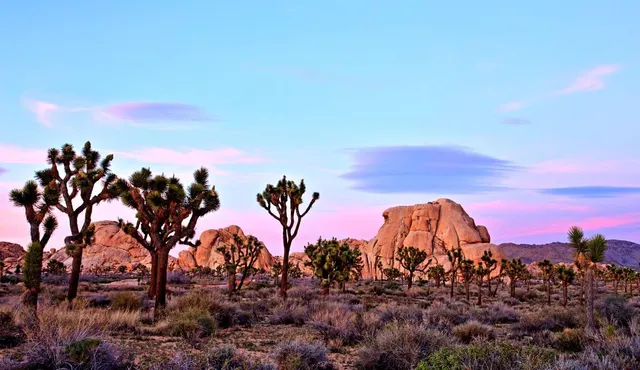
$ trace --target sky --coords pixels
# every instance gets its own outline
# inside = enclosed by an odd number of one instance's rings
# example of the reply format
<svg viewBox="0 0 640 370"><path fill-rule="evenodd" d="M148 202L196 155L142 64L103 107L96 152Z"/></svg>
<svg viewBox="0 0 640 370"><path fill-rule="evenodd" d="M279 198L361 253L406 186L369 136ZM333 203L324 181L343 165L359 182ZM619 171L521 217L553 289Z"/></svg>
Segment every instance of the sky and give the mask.
<svg viewBox="0 0 640 370"><path fill-rule="evenodd" d="M383 223L382 212L392 206L424 203L441 198L455 199L480 224L488 226L493 242L545 243L564 239L570 225L582 225L588 236L601 231L608 238L640 242L640 124L640 49L638 44L640 5L635 1L525 2L493 1L476 2L296 1L188 1L123 2L43 1L0 1L0 172L0 240L27 244L29 234L23 211L11 205L7 193L32 178L34 171L45 167L46 149L70 143L79 149L88 140L103 154L114 153L113 171L123 178L143 167L190 182L193 170L206 166L221 198L221 209L201 219L197 231L236 225L261 239L274 254L282 254L281 228L256 202L255 195L285 175L294 181L304 179L309 192L320 191L320 199L303 221L292 250L298 251L319 237L371 239ZM95 208L94 220L134 219L134 213L115 201ZM62 221L49 246L60 248L69 226Z"/></svg>

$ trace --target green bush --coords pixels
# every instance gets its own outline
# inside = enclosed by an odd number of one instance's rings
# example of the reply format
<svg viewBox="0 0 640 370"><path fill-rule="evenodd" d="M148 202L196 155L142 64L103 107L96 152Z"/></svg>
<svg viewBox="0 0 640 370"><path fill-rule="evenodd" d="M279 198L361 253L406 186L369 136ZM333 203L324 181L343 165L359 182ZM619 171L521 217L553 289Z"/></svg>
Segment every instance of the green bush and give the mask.
<svg viewBox="0 0 640 370"><path fill-rule="evenodd" d="M92 338L89 338L81 340L68 344L65 348L65 352L68 356L70 360L79 365L86 364L90 363L94 353L102 342L98 339Z"/></svg>
<svg viewBox="0 0 640 370"><path fill-rule="evenodd" d="M184 338L192 344L196 343L199 339L209 337L213 335L216 329L216 321L208 312L196 307L193 309L177 313L170 317L167 329L169 335Z"/></svg>
<svg viewBox="0 0 640 370"><path fill-rule="evenodd" d="M432 354L425 360L419 364L416 370L482 370L486 369L497 370L537 370L554 363L557 357L556 353L552 350L537 347L527 346L522 347L504 343L484 343L474 345L450 347L444 348Z"/></svg>
<svg viewBox="0 0 640 370"><path fill-rule="evenodd" d="M140 297L133 293L129 292L121 292L115 294L112 299L111 308L115 310L128 311L133 311L141 309L141 301Z"/></svg>

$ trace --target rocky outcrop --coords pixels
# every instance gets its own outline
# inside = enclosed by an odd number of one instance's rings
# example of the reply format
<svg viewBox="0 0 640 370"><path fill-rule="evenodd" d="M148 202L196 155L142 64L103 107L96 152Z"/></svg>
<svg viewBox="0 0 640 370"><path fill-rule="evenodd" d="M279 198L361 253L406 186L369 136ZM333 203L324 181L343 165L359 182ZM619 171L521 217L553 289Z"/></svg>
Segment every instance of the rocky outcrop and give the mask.
<svg viewBox="0 0 640 370"><path fill-rule="evenodd" d="M208 230L204 231L200 237L200 245L195 248L193 247L179 253L177 265L182 270L188 271L198 266L214 268L218 265L224 264L224 257L216 249L223 245L237 245L234 239L234 235L238 235L244 244L249 239L239 226L233 225L225 228ZM273 257L265 246L262 251L254 267L269 271L274 261Z"/></svg>
<svg viewBox="0 0 640 370"><path fill-rule="evenodd" d="M115 221L100 221L94 223L95 227L95 240L94 244L85 248L83 252L82 263L82 272L98 271L110 268L115 269L122 265L130 269L139 264L143 264L150 268L151 260L149 252L130 236L123 232ZM70 269L72 262L72 258L66 252L65 247L58 250L52 249L44 255L44 259L43 266L46 266L47 262L52 259L58 260ZM175 258L170 257L169 266L170 270L175 264Z"/></svg>
<svg viewBox="0 0 640 370"><path fill-rule="evenodd" d="M0 242L0 258L3 262L5 271L14 271L17 264L23 265L24 256L27 252L18 244L6 242Z"/></svg>
<svg viewBox="0 0 640 370"><path fill-rule="evenodd" d="M497 246L490 244L490 236L486 227L476 225L474 219L470 217L458 203L448 199L440 199L434 202L409 206L400 206L387 209L383 213L384 223L374 238L361 248L365 265L362 277L373 277L376 272L375 261L380 260L384 269L390 266L399 267L396 258L397 250L401 247L412 246L427 252L428 256L432 257L447 268L449 263L445 253L448 249L461 247L467 258L479 260L485 250L491 250L494 258L500 261L502 254Z"/></svg>

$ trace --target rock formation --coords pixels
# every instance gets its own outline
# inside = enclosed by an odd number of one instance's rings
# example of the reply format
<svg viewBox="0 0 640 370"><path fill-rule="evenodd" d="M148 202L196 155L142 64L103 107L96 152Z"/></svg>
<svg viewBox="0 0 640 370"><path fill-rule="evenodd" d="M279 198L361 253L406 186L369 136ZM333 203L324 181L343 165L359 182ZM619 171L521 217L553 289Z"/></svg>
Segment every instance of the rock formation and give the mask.
<svg viewBox="0 0 640 370"><path fill-rule="evenodd" d="M216 249L223 245L229 245L236 244L233 236L238 235L243 242L247 242L248 238L239 226L233 225L220 229L205 230L201 235L199 239L201 243L197 248L192 247L187 250L180 252L177 262L177 266L181 269L187 271L199 266L213 268L224 263L224 258ZM270 270L274 260L266 246L262 251L254 267L268 271Z"/></svg>
<svg viewBox="0 0 640 370"><path fill-rule="evenodd" d="M479 260L485 250L491 250L495 259L500 261L502 254L497 246L490 244L490 236L486 227L476 225L474 220L465 212L462 206L448 199L440 199L434 202L409 206L401 206L389 208L383 212L384 223L374 238L361 247L365 266L362 277L373 277L376 272L375 263L379 259L382 263L384 269L390 266L399 267L395 259L398 248L410 246L426 251L429 257L433 257L447 269L449 264L446 254L448 249L461 247L467 259Z"/></svg>
<svg viewBox="0 0 640 370"><path fill-rule="evenodd" d="M24 256L27 252L18 244L6 242L0 242L0 258L4 263L4 267L5 271L9 271L13 272L17 264L23 265Z"/></svg>

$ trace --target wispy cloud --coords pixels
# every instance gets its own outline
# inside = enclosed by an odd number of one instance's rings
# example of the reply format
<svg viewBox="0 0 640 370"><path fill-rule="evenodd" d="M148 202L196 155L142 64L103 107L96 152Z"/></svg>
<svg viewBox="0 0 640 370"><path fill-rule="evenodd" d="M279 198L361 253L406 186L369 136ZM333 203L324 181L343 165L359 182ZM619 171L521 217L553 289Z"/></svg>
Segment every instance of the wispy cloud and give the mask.
<svg viewBox="0 0 640 370"><path fill-rule="evenodd" d="M576 186L574 187L561 187L542 189L539 190L540 193L545 194L570 197L575 198L609 198L629 195L640 194L640 187L603 186Z"/></svg>
<svg viewBox="0 0 640 370"><path fill-rule="evenodd" d="M615 64L608 64L604 65L599 65L585 72L573 80L570 84L563 88L536 96L523 99L514 100L498 106L498 111L503 112L509 112L516 111L540 102L546 100L556 97L581 92L590 92L603 89L606 85L605 78L619 71L621 66Z"/></svg>
<svg viewBox="0 0 640 370"><path fill-rule="evenodd" d="M182 121L199 122L210 121L211 119L205 111L199 107L189 104L170 102L131 102L108 106L101 111L109 117L125 121L142 122L163 122Z"/></svg>
<svg viewBox="0 0 640 370"><path fill-rule="evenodd" d="M605 82L604 78L619 71L620 67L614 63L609 65L600 65L584 73L578 77L568 86L555 92L555 94L562 95L566 95L579 92L585 92L601 90L605 87Z"/></svg>
<svg viewBox="0 0 640 370"><path fill-rule="evenodd" d="M506 175L520 169L512 162L473 152L466 148L442 146L407 146L403 147L383 147L359 149L355 150L353 154L354 162L350 171L340 177L354 182L354 189L374 193L411 193L462 194L483 192L504 189L496 184Z"/></svg>
<svg viewBox="0 0 640 370"><path fill-rule="evenodd" d="M0 175L1 175L7 172L7 170L1 167L0 168Z"/></svg>
<svg viewBox="0 0 640 370"><path fill-rule="evenodd" d="M29 110L35 115L37 122L38 122L48 127L52 126L52 114L55 112L60 111L60 106L54 103L36 100L26 100L24 103Z"/></svg>
<svg viewBox="0 0 640 370"><path fill-rule="evenodd" d="M501 123L508 125L527 125L531 123L528 119L512 117L510 118L506 118L501 121Z"/></svg>
<svg viewBox="0 0 640 370"><path fill-rule="evenodd" d="M161 163L185 166L204 166L224 164L251 164L265 162L264 158L252 156L240 150L232 148L225 148L217 150L208 150L192 149L183 151L167 148L157 148L151 148L126 152L118 152L117 155L122 157L134 159L150 163Z"/></svg>

